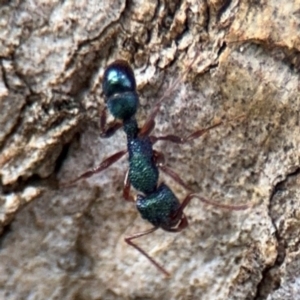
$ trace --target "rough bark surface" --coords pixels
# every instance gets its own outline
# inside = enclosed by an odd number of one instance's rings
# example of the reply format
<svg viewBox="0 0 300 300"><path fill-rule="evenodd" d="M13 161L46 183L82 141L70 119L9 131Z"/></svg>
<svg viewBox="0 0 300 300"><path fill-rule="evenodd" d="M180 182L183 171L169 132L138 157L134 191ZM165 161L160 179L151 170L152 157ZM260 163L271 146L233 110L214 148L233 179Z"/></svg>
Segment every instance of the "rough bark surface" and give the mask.
<svg viewBox="0 0 300 300"><path fill-rule="evenodd" d="M105 1L39 1L35 0L11 1L0 1L0 221L1 228L0 269L0 299L300 299L300 133L299 129L300 1L240 1L200 0L130 1L115 0ZM121 130L107 140L99 137L99 112L105 107L100 86L105 65L118 58L127 59L135 70L141 103L138 118L141 125L159 98L177 78L181 78L175 92L166 98L156 119L155 135L175 133L182 136L211 125L219 119L229 120L244 113L246 118L228 122L193 142L180 146L164 142L157 143L156 148L165 154L168 166L172 167L196 193L224 204L248 204L252 207L244 211L221 210L194 200L185 210L190 226L180 233L173 234L160 230L136 242L173 274L167 279L138 252L124 242L124 237L151 227L138 214L133 204L123 201L122 188L127 162L125 158L104 172L71 188L58 188L58 180L69 180L97 164L111 154L126 147L125 136ZM162 174L162 178L182 200L187 192ZM187 76L182 75L196 54L197 58Z"/></svg>

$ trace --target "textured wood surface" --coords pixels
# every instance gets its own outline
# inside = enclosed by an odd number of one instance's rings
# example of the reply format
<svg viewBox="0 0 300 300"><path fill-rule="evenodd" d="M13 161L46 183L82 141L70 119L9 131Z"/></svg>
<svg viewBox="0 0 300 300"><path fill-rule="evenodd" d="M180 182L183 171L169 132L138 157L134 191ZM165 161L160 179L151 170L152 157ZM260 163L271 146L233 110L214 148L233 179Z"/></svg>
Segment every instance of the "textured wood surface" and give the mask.
<svg viewBox="0 0 300 300"><path fill-rule="evenodd" d="M48 1L26 0L22 1L0 1L0 250L0 299L240 299L300 299L300 167L299 93L300 39L300 1L196 1L134 1ZM159 231L138 240L138 244L162 264L173 275L167 279L139 253L124 242L124 236L151 228L138 214L134 206L122 199L122 185L128 162L124 159L102 173L71 188L58 188L58 181L71 179L100 162L111 154L127 146L122 130L107 140L99 137L99 113L104 106L101 84L105 65L118 58L127 59L134 69L141 103L137 118L141 125L156 102L176 79L180 79L175 91L166 98L156 119L155 135L176 134L185 136L194 131L211 125L221 119L228 120L245 113L245 119L228 122L195 141L181 146L161 142L154 146L165 154L167 165L173 168L196 193L224 204L250 204L251 208L244 211L227 211L204 205L195 199L185 210L190 226L180 233L175 234ZM181 199L188 193L162 174L162 178ZM187 76L182 75L196 54L197 58Z"/></svg>

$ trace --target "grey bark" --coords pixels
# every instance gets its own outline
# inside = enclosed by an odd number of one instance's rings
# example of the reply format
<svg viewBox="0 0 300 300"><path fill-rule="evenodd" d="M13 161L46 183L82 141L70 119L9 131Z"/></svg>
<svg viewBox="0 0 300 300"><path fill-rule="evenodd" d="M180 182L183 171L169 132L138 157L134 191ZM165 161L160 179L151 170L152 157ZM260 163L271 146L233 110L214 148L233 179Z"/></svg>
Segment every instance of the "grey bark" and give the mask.
<svg viewBox="0 0 300 300"><path fill-rule="evenodd" d="M135 1L0 1L0 223L1 227L0 272L0 299L300 299L300 205L299 63L300 39L300 1L295 1ZM109 139L101 139L99 135L99 113L104 107L101 83L105 65L118 58L127 59L135 70L141 103L137 117L141 125L161 95L165 94L176 79L180 79L175 91L167 96L156 119L155 135L176 134L183 136L223 119L226 123L189 144L179 146L162 142L155 147L166 155L168 166L172 167L196 193L224 204L250 204L246 211L221 210L194 200L185 210L190 226L178 234L158 231L136 242L173 274L168 280L139 253L124 242L124 237L152 227L140 218L134 206L122 199L123 180L128 161L122 160L104 172L67 189L58 188L58 181L72 179L113 153L126 147L125 137L121 130ZM162 174L162 178L182 200L187 192ZM196 54L197 58L186 77L185 70ZM244 118L231 120L243 114Z"/></svg>

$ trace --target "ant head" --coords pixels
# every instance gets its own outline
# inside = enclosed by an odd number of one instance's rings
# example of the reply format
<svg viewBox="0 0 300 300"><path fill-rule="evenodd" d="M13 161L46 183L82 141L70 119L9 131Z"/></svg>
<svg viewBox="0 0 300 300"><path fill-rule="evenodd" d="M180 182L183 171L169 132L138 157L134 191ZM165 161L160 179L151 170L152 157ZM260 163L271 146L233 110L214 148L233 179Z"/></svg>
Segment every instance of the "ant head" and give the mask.
<svg viewBox="0 0 300 300"><path fill-rule="evenodd" d="M138 104L138 96L136 92L136 83L133 71L127 62L123 60L117 60L108 66L105 71L102 85L103 91L106 97L107 106L110 112L115 118L123 120L127 120L134 116L137 110Z"/></svg>
<svg viewBox="0 0 300 300"><path fill-rule="evenodd" d="M110 64L106 69L104 73L103 81L102 86L104 94L108 98L115 94L119 93L130 92L135 92L136 88L136 83L133 71L129 64L124 60L117 60Z"/></svg>

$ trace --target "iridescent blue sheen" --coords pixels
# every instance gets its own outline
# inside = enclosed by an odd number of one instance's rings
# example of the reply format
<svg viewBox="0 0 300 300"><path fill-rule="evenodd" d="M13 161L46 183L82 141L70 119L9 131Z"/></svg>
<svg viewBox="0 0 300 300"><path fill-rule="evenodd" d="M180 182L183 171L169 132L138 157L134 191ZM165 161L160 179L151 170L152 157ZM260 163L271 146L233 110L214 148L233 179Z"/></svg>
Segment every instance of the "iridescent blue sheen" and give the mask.
<svg viewBox="0 0 300 300"><path fill-rule="evenodd" d="M158 181L159 173L158 169L154 160L154 156L151 142L148 136L144 137L138 137L139 129L136 120L134 117L138 106L138 96L135 90L136 88L136 84L133 71L127 62L120 60L108 66L104 74L103 85L103 90L106 97L106 104L110 112L115 118L123 120L123 128L127 136L127 144L129 156L129 179L132 186L139 191L145 194L151 193L156 190Z"/></svg>
<svg viewBox="0 0 300 300"><path fill-rule="evenodd" d="M132 186L138 190L146 194L153 192L157 187L159 172L154 160L152 144L148 136L144 137L130 138L129 137L127 145L129 156L129 179Z"/></svg>
<svg viewBox="0 0 300 300"><path fill-rule="evenodd" d="M160 227L163 229L168 230L173 227L176 226L182 216L180 213L176 219L174 216L180 207L180 202L168 186L162 183L155 191L145 196L140 195L137 197L136 206L142 217L144 219L148 221L156 227Z"/></svg>
<svg viewBox="0 0 300 300"><path fill-rule="evenodd" d="M132 119L128 119L123 122L123 129L126 134L127 138L127 140L133 139L137 137L139 132L139 128L137 122L135 118L130 118Z"/></svg>
<svg viewBox="0 0 300 300"><path fill-rule="evenodd" d="M123 60L117 60L108 66L105 71L102 86L104 94L108 98L114 94L126 92L130 91L135 92L136 88L136 83L133 71L129 64Z"/></svg>
<svg viewBox="0 0 300 300"><path fill-rule="evenodd" d="M139 100L138 96L136 92L136 83L133 71L129 64L125 61L119 60L113 63L107 67L105 71L102 86L104 94L106 98L107 107L112 115L116 118L121 120L125 120L129 119L136 114L137 109L139 104Z"/></svg>
<svg viewBox="0 0 300 300"><path fill-rule="evenodd" d="M138 96L135 92L123 92L125 93L117 94L113 95L107 99L107 106L110 112L114 117L118 119L125 120L130 118L136 114L137 108L139 103Z"/></svg>
<svg viewBox="0 0 300 300"><path fill-rule="evenodd" d="M180 202L168 186L162 183L158 187L159 172L153 149L153 143L148 135L139 135L140 131L135 116L139 101L136 91L136 84L133 71L127 62L123 61L117 61L108 66L104 74L103 85L103 90L106 97L106 105L110 112L114 117L123 121L123 129L127 137L127 148L129 156L129 169L128 178L130 183L135 189L144 195L138 195L136 205L143 218L147 220L155 226L171 231L181 221L182 213L180 210Z"/></svg>

